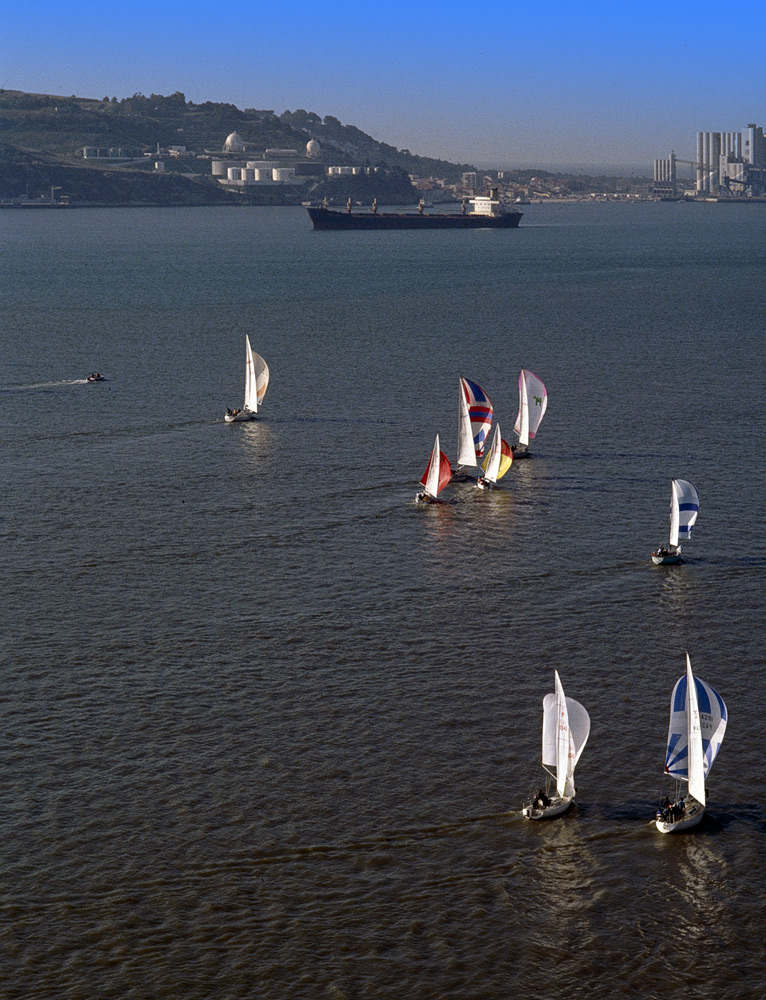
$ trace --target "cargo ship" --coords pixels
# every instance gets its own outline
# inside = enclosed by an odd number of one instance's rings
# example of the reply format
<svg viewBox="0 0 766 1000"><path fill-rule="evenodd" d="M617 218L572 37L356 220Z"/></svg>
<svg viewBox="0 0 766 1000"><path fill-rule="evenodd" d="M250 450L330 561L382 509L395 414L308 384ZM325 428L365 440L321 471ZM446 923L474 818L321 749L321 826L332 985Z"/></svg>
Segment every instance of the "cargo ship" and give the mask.
<svg viewBox="0 0 766 1000"><path fill-rule="evenodd" d="M349 198L345 212L331 209L326 206L306 206L315 230L323 230L448 229L517 228L523 213L507 209L497 196L497 192L494 188L489 196L477 196L463 201L461 212L425 212L422 199L417 212L378 212L376 198L373 202L371 211L353 212Z"/></svg>

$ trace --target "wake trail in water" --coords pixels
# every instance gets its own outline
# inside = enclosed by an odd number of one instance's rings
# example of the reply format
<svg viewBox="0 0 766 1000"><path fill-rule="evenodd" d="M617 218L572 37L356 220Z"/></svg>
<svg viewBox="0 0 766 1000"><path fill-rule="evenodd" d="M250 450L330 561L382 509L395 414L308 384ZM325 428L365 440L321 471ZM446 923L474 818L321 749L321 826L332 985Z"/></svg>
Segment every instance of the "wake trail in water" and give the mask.
<svg viewBox="0 0 766 1000"><path fill-rule="evenodd" d="M63 386L83 385L90 384L86 378L72 380L63 380L18 386L12 386L0 387L0 392L18 392L41 389L55 388Z"/></svg>

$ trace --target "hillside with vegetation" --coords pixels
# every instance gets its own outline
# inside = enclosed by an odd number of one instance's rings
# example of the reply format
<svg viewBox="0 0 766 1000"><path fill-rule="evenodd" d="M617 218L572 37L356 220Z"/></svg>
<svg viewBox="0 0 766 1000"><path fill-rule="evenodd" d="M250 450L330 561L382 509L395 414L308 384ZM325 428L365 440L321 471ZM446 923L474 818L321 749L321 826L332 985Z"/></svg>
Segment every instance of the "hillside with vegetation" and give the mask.
<svg viewBox="0 0 766 1000"><path fill-rule="evenodd" d="M271 148L304 150L308 140L315 137L321 144L326 162L382 168L377 186L389 184L391 197L415 199L407 174L434 175L453 182L470 166L422 157L375 140L354 126L342 124L338 119L301 110L276 114L273 110L240 109L231 104L207 102L196 105L179 92L169 96L136 94L122 100L107 96L100 100L6 91L0 92L0 200L46 197L57 187L76 202L107 204L228 204L236 199L211 177L210 158L220 152L227 134L238 132L252 158ZM268 187L235 196L238 203L297 203L307 192ZM116 166L83 159L83 146L101 148L119 148L139 162ZM166 174L158 175L148 154L174 146L186 148L187 153L166 161Z"/></svg>

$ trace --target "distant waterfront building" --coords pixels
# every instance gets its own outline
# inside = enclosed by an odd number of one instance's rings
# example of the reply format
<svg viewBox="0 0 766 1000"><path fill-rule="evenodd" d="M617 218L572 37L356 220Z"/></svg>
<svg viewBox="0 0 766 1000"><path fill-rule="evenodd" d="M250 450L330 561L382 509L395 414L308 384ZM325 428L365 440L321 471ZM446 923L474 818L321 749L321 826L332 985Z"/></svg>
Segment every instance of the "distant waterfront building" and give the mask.
<svg viewBox="0 0 766 1000"><path fill-rule="evenodd" d="M766 135L763 128L751 122L743 132L725 132L699 131L696 136L695 157L693 161L678 159L673 152L667 159L654 160L654 193L662 195L671 192L675 195L677 184L677 164L682 163L691 165L694 170L694 193L698 196L734 195L740 197L760 196L766 193Z"/></svg>
<svg viewBox="0 0 766 1000"><path fill-rule="evenodd" d="M732 184L737 193L758 193L763 189L766 164L766 140L763 129L752 123L743 132L698 132L696 151L696 190L698 194L716 194L723 188L732 191Z"/></svg>
<svg viewBox="0 0 766 1000"><path fill-rule="evenodd" d="M675 153L671 153L667 159L658 159L654 161L654 190L655 194L675 194L677 182L677 170Z"/></svg>

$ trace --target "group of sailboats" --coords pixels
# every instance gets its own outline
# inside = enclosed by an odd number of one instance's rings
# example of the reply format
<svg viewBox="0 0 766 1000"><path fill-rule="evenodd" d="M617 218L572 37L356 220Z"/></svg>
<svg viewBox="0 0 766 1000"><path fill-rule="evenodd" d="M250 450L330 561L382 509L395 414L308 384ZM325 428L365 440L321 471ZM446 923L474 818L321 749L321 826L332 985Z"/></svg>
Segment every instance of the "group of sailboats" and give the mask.
<svg viewBox="0 0 766 1000"><path fill-rule="evenodd" d="M670 718L664 772L675 780L674 797L665 796L655 814L656 828L663 833L683 832L699 824L706 810L705 781L723 741L727 723L727 711L724 701L712 686L693 675L688 652L686 673L676 682L671 695ZM575 795L574 771L590 734L590 720L587 710L577 701L565 695L558 672L554 670L554 691L543 698L542 765L546 773L546 785L522 805L522 815L529 820L549 819L564 814L573 803Z"/></svg>
<svg viewBox="0 0 766 1000"><path fill-rule="evenodd" d="M515 457L528 457L529 441L535 437L547 406L547 392L542 381L532 372L522 369L519 378L519 409L513 431L518 437L518 444L513 446L503 439L499 423L496 419L493 426L494 408L488 395L478 383L464 377L459 378L458 431L457 438L457 462L454 472L446 455L440 451L438 434L429 460L429 464L420 482L423 488L416 496L416 502L436 502L439 491L451 481L460 482L475 480L478 489L493 489L510 468Z"/></svg>

